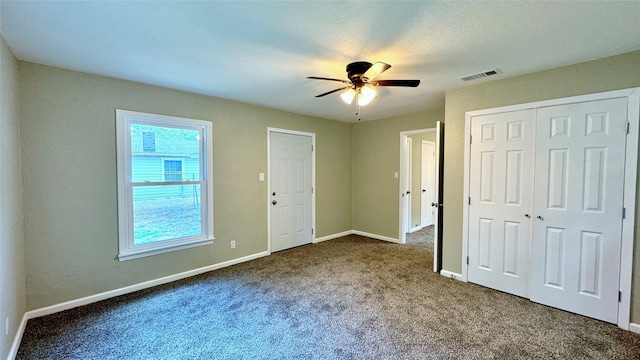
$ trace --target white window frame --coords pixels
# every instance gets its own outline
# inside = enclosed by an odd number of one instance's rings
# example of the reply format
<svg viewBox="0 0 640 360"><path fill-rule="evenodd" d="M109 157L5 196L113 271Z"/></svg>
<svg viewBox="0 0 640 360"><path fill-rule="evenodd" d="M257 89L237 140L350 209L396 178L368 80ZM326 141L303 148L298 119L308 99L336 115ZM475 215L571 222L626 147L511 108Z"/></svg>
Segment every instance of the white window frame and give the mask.
<svg viewBox="0 0 640 360"><path fill-rule="evenodd" d="M214 239L213 192L213 126L211 122L207 121L116 109L117 170L118 192L119 261L124 261L204 245L212 244ZM133 195L133 187L172 185L189 185L191 184L200 185L201 195L202 231L201 235L166 240L140 245L134 245ZM201 136L200 149L200 171L202 179L191 181L154 181L132 182L132 163L131 124L141 124L153 126L179 128L199 131Z"/></svg>

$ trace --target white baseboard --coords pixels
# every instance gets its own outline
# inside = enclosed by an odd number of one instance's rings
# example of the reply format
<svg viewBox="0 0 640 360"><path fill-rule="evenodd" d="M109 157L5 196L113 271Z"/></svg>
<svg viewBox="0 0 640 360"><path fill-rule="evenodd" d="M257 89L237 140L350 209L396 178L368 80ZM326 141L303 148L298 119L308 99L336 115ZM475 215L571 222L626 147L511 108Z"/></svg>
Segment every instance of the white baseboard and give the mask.
<svg viewBox="0 0 640 360"><path fill-rule="evenodd" d="M120 288L97 294L34 310L26 312L25 316L30 319L51 314L92 303L156 286L179 280L222 268L252 260L266 256L270 254L268 251L259 253L203 267L172 275Z"/></svg>
<svg viewBox="0 0 640 360"><path fill-rule="evenodd" d="M7 357L7 360L14 360L16 356L23 336L28 318L26 312L23 316L19 326L16 333Z"/></svg>
<svg viewBox="0 0 640 360"><path fill-rule="evenodd" d="M418 226L411 228L409 231L409 233L412 233L422 229L424 227L420 226Z"/></svg>
<svg viewBox="0 0 640 360"><path fill-rule="evenodd" d="M356 230L349 230L343 232L329 235L315 239L313 242L314 243L330 240L337 238L354 234L354 235L358 235L368 237L375 239L380 240L396 243L400 243L400 240L394 238Z"/></svg>
<svg viewBox="0 0 640 360"><path fill-rule="evenodd" d="M640 334L640 324L634 323L630 323L629 326L629 331L639 334Z"/></svg>
<svg viewBox="0 0 640 360"><path fill-rule="evenodd" d="M440 274L445 277L454 279L460 281L462 281L462 275L457 273L451 272L446 270L442 270L441 269Z"/></svg>
<svg viewBox="0 0 640 360"><path fill-rule="evenodd" d="M357 230L352 230L352 234L361 235L359 236L364 236L380 240L396 243L400 243L400 240L398 239L393 238L375 234L365 232Z"/></svg>
<svg viewBox="0 0 640 360"><path fill-rule="evenodd" d="M353 234L353 231L351 230L347 230L349 231L346 231L317 238L313 241L313 243L317 243L329 240L335 239L340 237L347 236Z"/></svg>

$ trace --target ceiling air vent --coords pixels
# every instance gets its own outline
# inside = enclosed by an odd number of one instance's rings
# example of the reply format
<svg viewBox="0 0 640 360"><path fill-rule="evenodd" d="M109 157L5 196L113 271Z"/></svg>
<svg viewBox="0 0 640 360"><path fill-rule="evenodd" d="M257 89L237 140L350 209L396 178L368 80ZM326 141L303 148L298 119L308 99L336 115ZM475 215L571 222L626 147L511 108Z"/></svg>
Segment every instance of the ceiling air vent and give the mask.
<svg viewBox="0 0 640 360"><path fill-rule="evenodd" d="M465 76L460 78L460 79L464 81L468 81L498 74L501 72L497 69L487 71L478 73Z"/></svg>

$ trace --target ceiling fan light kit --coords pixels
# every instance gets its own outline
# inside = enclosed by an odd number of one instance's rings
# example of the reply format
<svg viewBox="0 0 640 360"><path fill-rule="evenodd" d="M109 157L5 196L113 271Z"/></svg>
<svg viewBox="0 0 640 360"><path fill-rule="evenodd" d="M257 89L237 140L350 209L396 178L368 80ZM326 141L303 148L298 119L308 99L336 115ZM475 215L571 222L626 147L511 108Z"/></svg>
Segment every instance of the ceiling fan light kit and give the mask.
<svg viewBox="0 0 640 360"><path fill-rule="evenodd" d="M340 95L344 102L348 104L352 104L354 99L357 99L357 106L364 106L370 103L376 96L376 92L373 87L378 86L416 87L420 84L420 80L384 80L374 81L375 78L391 67L391 65L381 62L372 63L363 61L357 61L347 65L346 70L349 81L345 80L332 78L309 76L308 79L335 81L340 82L347 85L316 96L317 97L322 97L339 91L346 90Z"/></svg>

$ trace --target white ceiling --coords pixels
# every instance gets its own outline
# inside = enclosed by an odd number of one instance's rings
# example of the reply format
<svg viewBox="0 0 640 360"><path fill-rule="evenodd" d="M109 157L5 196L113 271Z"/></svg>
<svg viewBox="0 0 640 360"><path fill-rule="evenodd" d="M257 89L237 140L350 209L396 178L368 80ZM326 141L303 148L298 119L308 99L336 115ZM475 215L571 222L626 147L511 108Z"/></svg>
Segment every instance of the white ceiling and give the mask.
<svg viewBox="0 0 640 360"><path fill-rule="evenodd" d="M640 49L640 1L565 2L561 1L509 2L447 2L443 1L389 2L338 1L334 2L248 1L219 2L149 1L123 2L69 1L61 2L1 1L0 31L16 57L22 60L177 89L319 117L351 122L356 121L353 108L343 103L337 93L321 98L315 95L340 87L339 83L304 79L308 76L346 78L345 65L354 61L383 61L394 66L376 79L421 79L419 88L378 87L378 99L362 109L363 121L416 112L444 105L444 91L474 83L512 76L632 51ZM468 83L458 77L499 68L501 75Z"/></svg>

